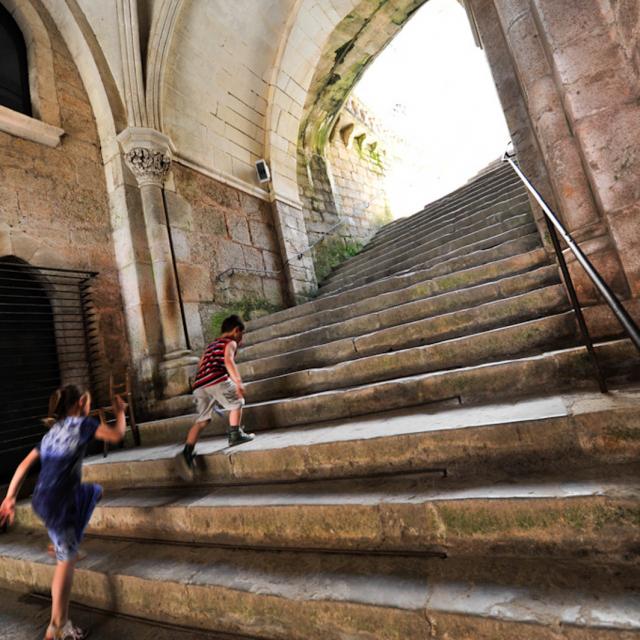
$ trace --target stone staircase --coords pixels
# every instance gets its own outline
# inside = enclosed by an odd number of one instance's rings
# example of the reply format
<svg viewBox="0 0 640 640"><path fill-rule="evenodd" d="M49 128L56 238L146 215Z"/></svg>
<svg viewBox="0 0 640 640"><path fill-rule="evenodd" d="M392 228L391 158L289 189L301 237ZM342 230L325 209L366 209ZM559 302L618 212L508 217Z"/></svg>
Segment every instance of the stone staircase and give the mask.
<svg viewBox="0 0 640 640"><path fill-rule="evenodd" d="M87 462L84 477L104 484L107 495L95 512L85 549L90 557L79 565L73 596L82 604L162 624L261 639L381 640L640 639L640 395L638 358L604 307L585 310L600 360L616 390L599 394L556 268L542 246L522 187L505 168L496 168L413 216L385 226L364 250L333 273L313 301L251 322L240 360L249 402L245 423L260 433L255 442L228 450L219 421L198 448L198 481L187 487L176 477L172 459L194 417L189 398L172 404L178 414L142 425L143 448L128 448ZM0 582L20 591L47 592L52 570L42 529L26 503L19 507L18 528L0 539Z"/></svg>

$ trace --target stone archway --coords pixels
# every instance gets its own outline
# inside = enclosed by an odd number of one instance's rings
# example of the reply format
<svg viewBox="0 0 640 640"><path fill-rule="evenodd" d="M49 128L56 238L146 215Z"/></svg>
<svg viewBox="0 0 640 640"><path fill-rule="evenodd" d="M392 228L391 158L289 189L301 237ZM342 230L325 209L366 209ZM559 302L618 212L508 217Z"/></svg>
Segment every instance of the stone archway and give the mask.
<svg viewBox="0 0 640 640"><path fill-rule="evenodd" d="M560 4L547 0L463 0L478 42L485 50L520 163L619 294L637 296L639 288L637 252L637 133L633 126L629 137L615 123L619 120L629 123L637 115L638 73L632 46L638 29L622 26L617 5L607 0L582 3L569 0ZM301 184L323 170L322 149L340 107L362 72L421 4L421 0L380 0L376 2L345 0L326 12L313 0L301 0L282 40L273 76L272 103L269 107L266 140L273 176L273 200L288 203L287 215L305 220L299 196ZM594 302L597 296L579 266L571 264L583 301ZM600 57L590 43L599 41L606 56ZM604 80L603 69L617 70L610 80ZM319 175L318 182L326 183L326 176ZM544 238L538 209L534 206Z"/></svg>

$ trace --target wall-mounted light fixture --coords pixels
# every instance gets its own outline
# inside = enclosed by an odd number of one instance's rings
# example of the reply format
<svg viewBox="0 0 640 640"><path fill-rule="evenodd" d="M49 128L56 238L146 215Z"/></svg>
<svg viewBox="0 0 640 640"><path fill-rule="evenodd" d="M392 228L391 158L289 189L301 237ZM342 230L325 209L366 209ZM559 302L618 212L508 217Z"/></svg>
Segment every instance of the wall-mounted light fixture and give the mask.
<svg viewBox="0 0 640 640"><path fill-rule="evenodd" d="M269 182L271 180L271 176L269 168L265 160L261 159L255 163L258 180L262 184Z"/></svg>

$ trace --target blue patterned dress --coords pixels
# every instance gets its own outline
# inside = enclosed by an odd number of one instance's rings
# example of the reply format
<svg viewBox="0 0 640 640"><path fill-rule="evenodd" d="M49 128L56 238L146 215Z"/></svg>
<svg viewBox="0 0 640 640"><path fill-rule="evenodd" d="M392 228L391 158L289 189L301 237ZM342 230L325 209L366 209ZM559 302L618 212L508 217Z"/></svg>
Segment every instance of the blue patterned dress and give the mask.
<svg viewBox="0 0 640 640"><path fill-rule="evenodd" d="M42 440L38 447L40 454L41 470L32 499L33 509L46 525L58 560L67 561L75 558L85 530L95 507L102 495L102 488L96 484L81 484L81 467L86 450L99 425L99 421L92 417L72 416L55 423Z"/></svg>

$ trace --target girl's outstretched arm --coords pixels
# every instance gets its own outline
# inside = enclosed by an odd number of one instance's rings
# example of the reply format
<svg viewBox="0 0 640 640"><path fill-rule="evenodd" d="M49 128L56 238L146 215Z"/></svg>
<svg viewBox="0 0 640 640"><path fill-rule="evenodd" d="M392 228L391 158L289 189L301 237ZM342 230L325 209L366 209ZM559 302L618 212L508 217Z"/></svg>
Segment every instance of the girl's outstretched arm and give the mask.
<svg viewBox="0 0 640 640"><path fill-rule="evenodd" d="M0 507L0 526L4 526L7 521L9 525L12 525L15 517L15 507L16 499L25 478L30 468L38 459L40 455L38 449L33 449L23 460L17 468L14 474L5 498Z"/></svg>
<svg viewBox="0 0 640 640"><path fill-rule="evenodd" d="M115 395L112 401L113 411L116 417L115 425L111 428L101 417L101 422L95 433L95 438L104 441L111 443L118 443L124 438L126 427L126 419L125 410L127 405L119 395Z"/></svg>

